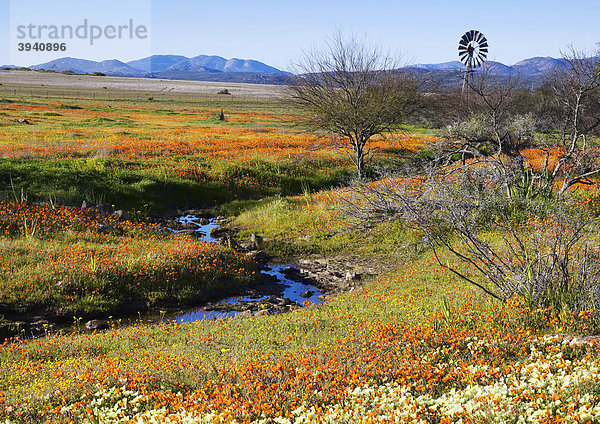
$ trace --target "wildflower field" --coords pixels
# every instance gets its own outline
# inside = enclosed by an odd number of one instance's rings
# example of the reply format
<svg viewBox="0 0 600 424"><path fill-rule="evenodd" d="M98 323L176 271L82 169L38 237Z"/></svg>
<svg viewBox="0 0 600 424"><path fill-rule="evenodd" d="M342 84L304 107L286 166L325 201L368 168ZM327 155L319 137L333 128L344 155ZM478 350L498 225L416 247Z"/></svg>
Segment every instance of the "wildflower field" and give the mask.
<svg viewBox="0 0 600 424"><path fill-rule="evenodd" d="M134 302L160 306L200 303L230 288L254 284L258 268L250 259L232 249L165 232L146 221L147 213L187 207L212 207L216 211L234 211L241 238L253 232L265 235L267 252L276 258L313 254L360 255L393 269L362 280L360 289L329 298L323 305L298 309L288 313L192 323L114 325L104 331L11 338L0 344L0 422L9 423L516 423L600 423L600 345L595 337L599 325L594 310L572 315L550 309L533 310L516 297L506 302L495 301L440 266L414 230L392 221L362 229L339 211L353 164L325 138L289 123L293 112L274 104L226 110L226 121L217 121L219 109L185 104L80 101L77 105L37 99L0 100L0 259L0 308L4 310L38 306L64 317L100 312L113 313ZM405 132L374 140L382 164L418 158L436 137ZM123 220L77 208L82 200L115 204L140 219ZM582 196L581 207L598 216L597 198L592 188ZM542 154L530 149L528 160L535 166ZM467 266L458 265L467 276L475 272Z"/></svg>
<svg viewBox="0 0 600 424"><path fill-rule="evenodd" d="M85 199L139 209L146 204L158 211L188 202L192 206L209 206L234 199L301 192L303 188L318 189L342 183L348 179L349 159L331 146L329 142L291 124L290 114L264 111L227 111L226 121L218 121L219 109L126 104L102 105L86 102L76 105L38 101L0 103L0 156L4 158L0 168L0 179L5 187L2 193L7 200L13 198L10 192L10 180L17 190L27 187L28 200L46 201L54 200L64 204L75 204ZM403 149L424 145L426 137L406 135L400 139L379 140L374 147ZM18 119L25 119L28 124L19 123Z"/></svg>

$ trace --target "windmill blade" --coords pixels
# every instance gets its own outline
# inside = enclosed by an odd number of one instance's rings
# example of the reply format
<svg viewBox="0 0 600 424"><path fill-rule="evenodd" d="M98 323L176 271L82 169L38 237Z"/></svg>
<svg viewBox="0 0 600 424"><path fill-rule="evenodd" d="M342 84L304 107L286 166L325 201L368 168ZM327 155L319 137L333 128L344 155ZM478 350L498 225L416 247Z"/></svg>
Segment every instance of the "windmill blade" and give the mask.
<svg viewBox="0 0 600 424"><path fill-rule="evenodd" d="M481 66L485 62L488 52L488 47L489 47L487 39L480 31L472 29L465 32L459 40L458 53L460 61L466 65L469 69Z"/></svg>

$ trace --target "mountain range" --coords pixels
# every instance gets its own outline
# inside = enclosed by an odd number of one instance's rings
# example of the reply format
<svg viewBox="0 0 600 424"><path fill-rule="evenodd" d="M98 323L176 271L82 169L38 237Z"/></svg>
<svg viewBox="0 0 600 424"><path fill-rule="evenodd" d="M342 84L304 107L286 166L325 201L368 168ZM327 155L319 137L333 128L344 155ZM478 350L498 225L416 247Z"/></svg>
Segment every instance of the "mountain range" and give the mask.
<svg viewBox="0 0 600 424"><path fill-rule="evenodd" d="M155 55L141 59L127 62L114 59L101 61L97 61L68 57L59 58L42 64L33 65L27 68L34 70L48 70L58 72L69 71L84 74L102 73L111 76L165 78L190 79L189 76L201 74L213 74L217 73L232 74L289 75L289 73L255 60L250 60L234 58L228 59L218 56L201 55L190 58L178 55ZM14 66L4 66L1 68L17 68Z"/></svg>
<svg viewBox="0 0 600 424"><path fill-rule="evenodd" d="M286 83L289 73L252 59L228 59L218 56L201 55L190 58L179 55L154 55L142 59L124 62L115 59L102 61L96 61L66 57L28 67L34 70L49 70L57 72L71 71L77 73L100 73L111 76L196 80L282 84ZM543 80L544 72L565 65L565 60L548 57L535 57L521 61L511 66L492 61L486 62L486 66L492 75L499 77L518 75L533 86L539 86ZM419 75L423 78L442 82L442 85L450 87L462 84L461 73L465 67L459 60L435 64L421 64L411 65L404 68ZM11 65L2 68L13 68Z"/></svg>
<svg viewBox="0 0 600 424"><path fill-rule="evenodd" d="M503 76L518 75L522 77L529 77L537 75L543 75L548 71L560 67L564 67L566 63L564 59L557 59L550 57L536 57L523 60L511 66L505 65L499 62L491 61L486 61L485 66L492 75ZM461 71L465 69L465 65L459 61L453 61L436 64L421 64L413 65L408 67L432 72L441 71Z"/></svg>

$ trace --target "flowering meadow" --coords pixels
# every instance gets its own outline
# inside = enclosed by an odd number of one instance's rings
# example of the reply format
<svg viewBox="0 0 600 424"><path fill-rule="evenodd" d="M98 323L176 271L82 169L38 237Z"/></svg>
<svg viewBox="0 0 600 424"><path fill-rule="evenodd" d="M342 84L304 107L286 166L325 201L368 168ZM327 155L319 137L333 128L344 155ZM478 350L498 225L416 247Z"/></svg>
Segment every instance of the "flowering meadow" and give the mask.
<svg viewBox="0 0 600 424"><path fill-rule="evenodd" d="M86 196L129 208L148 204L156 210L169 208L165 203L193 203L188 197L191 192L196 199L196 204L214 205L215 200L232 200L253 195L292 194L302 192L303 187L318 189L340 184L348 178L352 164L345 154L332 147L331 142L291 124L289 114L261 111L227 111L226 121L217 121L219 110L193 107L172 107L168 109L147 105L116 104L112 107L91 103L79 106L56 103L0 103L0 156L6 159L0 166L0 180L13 180L18 189L26 186L31 199L47 201L52 195L65 204L81 202ZM427 137L402 135L374 141L374 147L380 149L415 149L425 144ZM49 175L53 177L52 185L43 182ZM18 119L26 119L29 125L19 124Z"/></svg>
<svg viewBox="0 0 600 424"><path fill-rule="evenodd" d="M0 206L0 314L40 309L59 317L117 314L132 305L169 306L199 304L229 290L255 283L258 266L238 251L168 232L144 220L123 220L77 207L82 199L115 203L141 218L141 204L160 210L178 206L215 206L210 202L254 198L233 220L243 238L255 232L264 236L267 252L273 256L322 254L353 255L382 269L378 276L364 276L357 289L285 314L227 318L186 324L176 321L122 326L113 319L106 330L63 334L51 331L33 338L22 333L0 344L0 422L5 424L54 423L283 423L600 423L600 344L594 333L599 326L593 310L570 315L550 308L533 310L519 298L497 302L442 268L415 232L394 221L359 229L336 208L352 193L339 187L349 176L352 163L326 139L289 124L287 112L228 110L226 122L217 121L218 110L191 106L82 103L76 106L49 102L0 102L0 176L5 188ZM403 154L417 154L435 141L435 137L400 133L373 141L383 160L394 160ZM588 193L581 203L597 214L598 197ZM543 153L532 149L526 152L529 163L538 167ZM470 276L474 270L465 266L461 271Z"/></svg>
<svg viewBox="0 0 600 424"><path fill-rule="evenodd" d="M600 413L600 395L597 388L600 357L595 338L580 339L562 335L543 337L521 326L522 320L515 308L489 303L473 290L449 277L428 258L405 265L402 271L383 275L361 290L332 299L320 307L311 307L278 316L258 316L246 319L225 319L209 322L131 327L84 335L58 336L4 343L0 351L2 364L0 414L8 422L196 423L239 422L273 423L402 422L594 422Z"/></svg>
<svg viewBox="0 0 600 424"><path fill-rule="evenodd" d="M256 266L240 254L203 241L178 236L160 229L157 225L122 221L112 215L95 213L85 209L33 204L0 202L0 303L9 309L42 307L48 312L67 317L114 312L135 303L146 305L188 304L212 297L227 284L247 285L253 282L257 273Z"/></svg>

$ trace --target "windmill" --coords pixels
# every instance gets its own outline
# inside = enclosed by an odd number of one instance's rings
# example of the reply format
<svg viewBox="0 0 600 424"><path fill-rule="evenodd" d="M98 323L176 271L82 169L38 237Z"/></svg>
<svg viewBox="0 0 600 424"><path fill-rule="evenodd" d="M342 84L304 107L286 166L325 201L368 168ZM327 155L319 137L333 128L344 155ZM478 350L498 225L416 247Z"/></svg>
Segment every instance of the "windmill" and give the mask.
<svg viewBox="0 0 600 424"><path fill-rule="evenodd" d="M468 87L472 72L474 72L474 68L481 66L485 61L488 51L488 43L486 37L480 32L476 30L469 30L461 38L459 42L458 51L460 60L467 66L465 77L463 81L463 91Z"/></svg>

